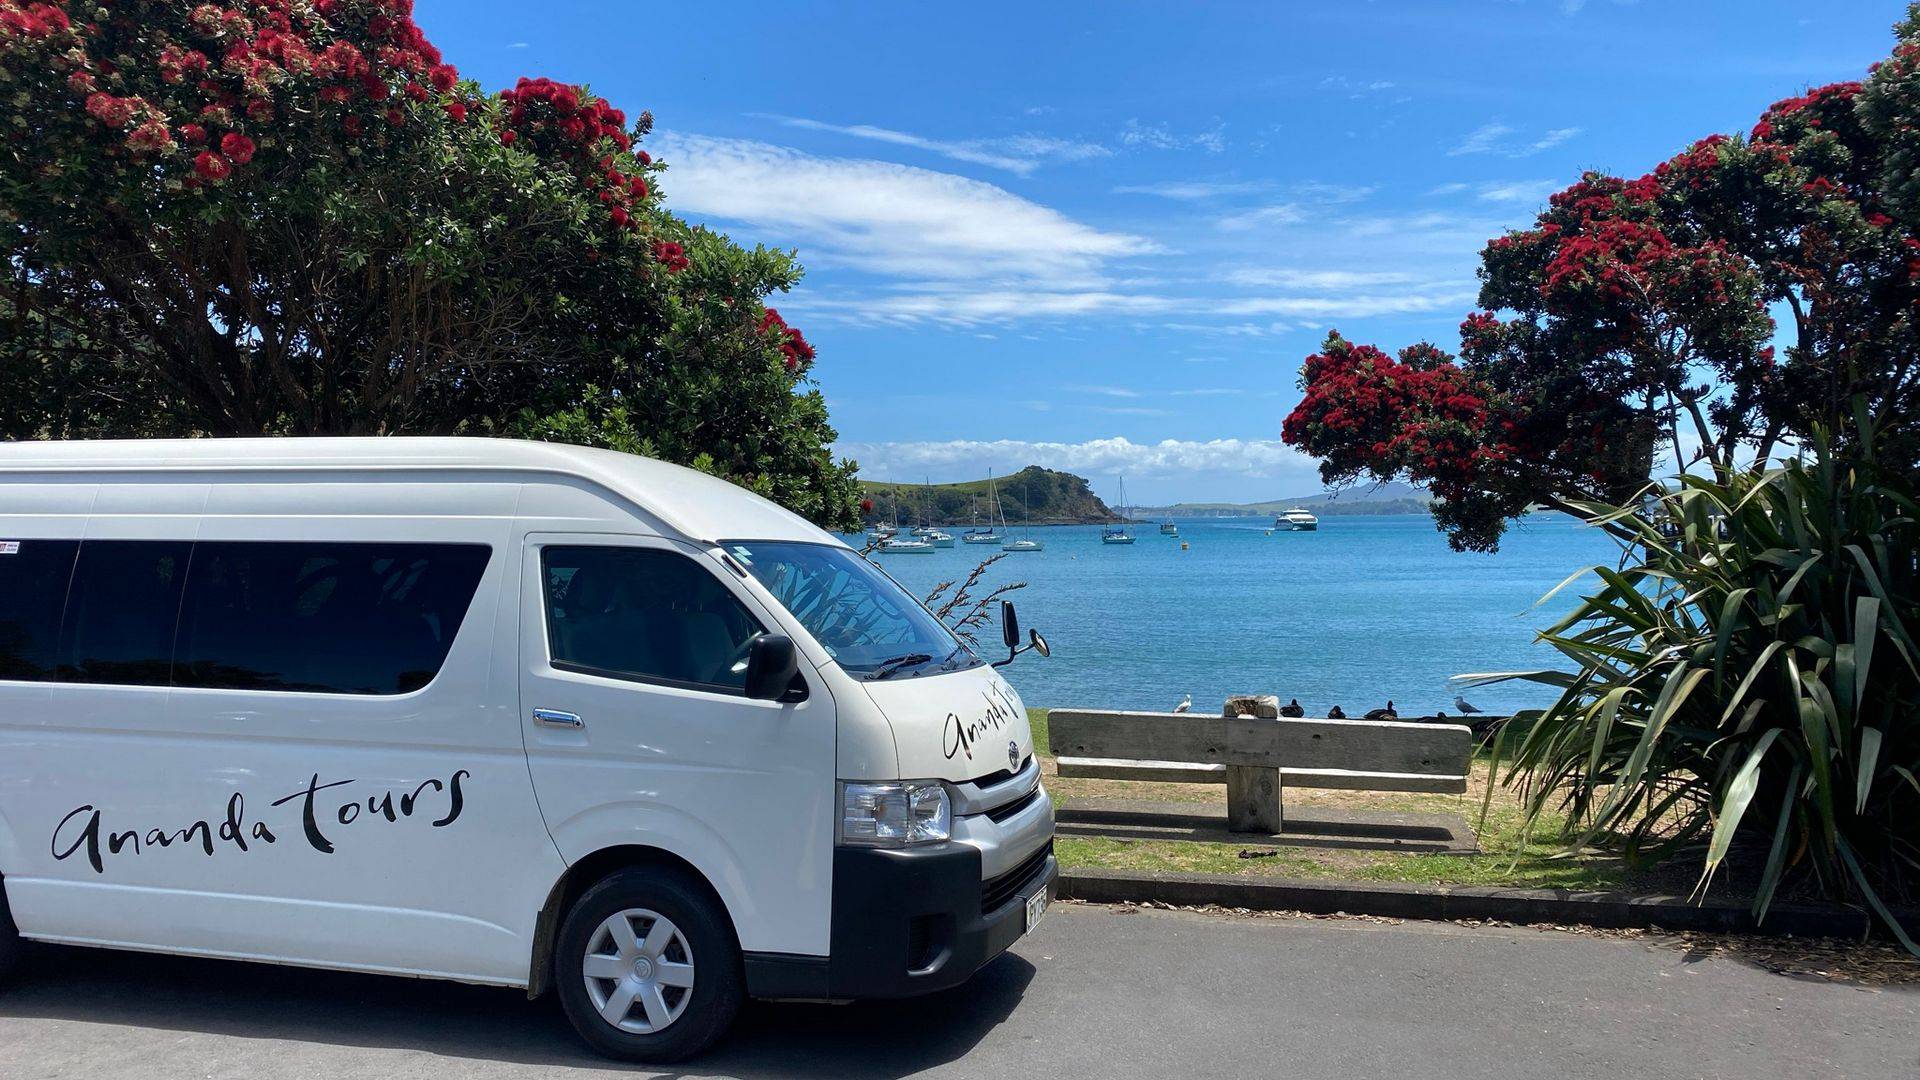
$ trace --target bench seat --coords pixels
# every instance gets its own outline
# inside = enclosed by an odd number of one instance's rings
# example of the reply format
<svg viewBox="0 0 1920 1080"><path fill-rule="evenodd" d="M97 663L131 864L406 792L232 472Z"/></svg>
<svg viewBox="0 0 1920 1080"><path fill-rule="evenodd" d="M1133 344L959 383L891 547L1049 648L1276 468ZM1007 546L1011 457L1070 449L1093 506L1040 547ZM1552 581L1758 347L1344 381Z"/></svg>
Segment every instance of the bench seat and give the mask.
<svg viewBox="0 0 1920 1080"><path fill-rule="evenodd" d="M1464 793L1467 789L1467 776L1380 772L1324 768L1280 768L1281 786L1309 788L1451 794ZM1055 759L1061 777L1208 784L1226 784L1229 765L1064 756Z"/></svg>

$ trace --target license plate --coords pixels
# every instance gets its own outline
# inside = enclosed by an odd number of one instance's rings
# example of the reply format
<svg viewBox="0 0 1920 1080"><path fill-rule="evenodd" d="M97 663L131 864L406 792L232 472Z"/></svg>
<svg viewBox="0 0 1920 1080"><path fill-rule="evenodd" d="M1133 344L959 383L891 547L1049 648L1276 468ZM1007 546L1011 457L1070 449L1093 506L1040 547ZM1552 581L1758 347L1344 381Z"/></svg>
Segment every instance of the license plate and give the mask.
<svg viewBox="0 0 1920 1080"><path fill-rule="evenodd" d="M1048 906L1050 897L1047 890L1043 889L1025 901L1025 932L1030 933L1040 921Z"/></svg>

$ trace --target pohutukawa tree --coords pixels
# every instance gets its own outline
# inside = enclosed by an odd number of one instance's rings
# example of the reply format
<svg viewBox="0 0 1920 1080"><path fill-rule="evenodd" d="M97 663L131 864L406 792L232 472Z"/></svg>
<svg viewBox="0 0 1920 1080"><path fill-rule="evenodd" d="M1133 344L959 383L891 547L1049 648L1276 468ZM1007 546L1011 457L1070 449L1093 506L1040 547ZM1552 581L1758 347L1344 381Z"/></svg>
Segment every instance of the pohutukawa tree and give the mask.
<svg viewBox="0 0 1920 1080"><path fill-rule="evenodd" d="M827 524L851 524L857 496L850 463L832 460L825 405L809 380L814 350L763 301L800 274L787 253L745 249L669 214L657 190L662 168L639 146L652 117L629 117L585 88L534 78L488 98L445 61L412 20L410 0L236 0L219 3L0 1L0 230L12 279L0 293L0 438L186 434L498 433L561 437L659 454L743 482Z"/></svg>
<svg viewBox="0 0 1920 1080"><path fill-rule="evenodd" d="M1552 198L1533 226L1492 240L1481 254L1482 308L1463 321L1458 355L1421 343L1393 357L1333 334L1302 369L1303 401L1284 423L1285 440L1323 459L1322 476L1330 484L1401 478L1430 487L1437 522L1457 549L1495 548L1508 520L1534 503L1581 512L1580 503L1627 501L1652 479L1656 461L1726 465L1765 457L1821 428L1845 444L1856 398L1872 412L1881 461L1920 463L1920 150L1920 13L1903 24L1901 45L1867 82L1822 87L1772 105L1748 134L1705 138L1637 180L1590 174Z"/></svg>

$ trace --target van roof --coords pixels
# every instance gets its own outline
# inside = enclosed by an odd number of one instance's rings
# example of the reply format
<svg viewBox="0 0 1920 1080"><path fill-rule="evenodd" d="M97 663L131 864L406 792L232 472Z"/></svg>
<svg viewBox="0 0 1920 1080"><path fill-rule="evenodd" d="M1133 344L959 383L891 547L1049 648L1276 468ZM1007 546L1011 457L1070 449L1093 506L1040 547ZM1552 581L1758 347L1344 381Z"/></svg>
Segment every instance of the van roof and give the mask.
<svg viewBox="0 0 1920 1080"><path fill-rule="evenodd" d="M840 544L841 540L770 500L707 474L653 459L601 449L554 443L489 438L404 437L289 437L23 442L0 444L0 472L258 472L332 470L520 471L560 475L586 480L631 501L688 540L710 542L726 539L791 540Z"/></svg>

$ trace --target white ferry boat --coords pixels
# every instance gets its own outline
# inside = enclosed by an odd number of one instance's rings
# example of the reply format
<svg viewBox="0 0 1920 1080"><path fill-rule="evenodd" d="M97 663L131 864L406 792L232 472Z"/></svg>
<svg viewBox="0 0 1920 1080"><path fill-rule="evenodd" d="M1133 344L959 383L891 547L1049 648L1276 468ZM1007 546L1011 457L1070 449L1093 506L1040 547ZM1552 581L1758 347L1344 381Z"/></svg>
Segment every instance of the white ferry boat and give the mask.
<svg viewBox="0 0 1920 1080"><path fill-rule="evenodd" d="M1295 507L1276 517L1274 526L1277 530L1296 531L1316 531L1318 526L1318 518L1304 507Z"/></svg>

